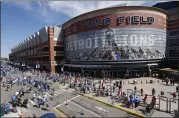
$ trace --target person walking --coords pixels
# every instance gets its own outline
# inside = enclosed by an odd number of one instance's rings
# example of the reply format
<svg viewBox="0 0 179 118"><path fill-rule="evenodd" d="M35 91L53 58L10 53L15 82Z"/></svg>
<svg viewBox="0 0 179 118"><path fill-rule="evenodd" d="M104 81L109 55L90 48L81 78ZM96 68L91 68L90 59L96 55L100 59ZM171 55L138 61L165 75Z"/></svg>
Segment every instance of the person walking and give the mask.
<svg viewBox="0 0 179 118"><path fill-rule="evenodd" d="M137 108L138 107L140 103L140 100L137 96L135 99L135 108Z"/></svg>
<svg viewBox="0 0 179 118"><path fill-rule="evenodd" d="M175 92L172 94L173 98L173 102L176 103L176 93Z"/></svg>
<svg viewBox="0 0 179 118"><path fill-rule="evenodd" d="M142 97L143 95L143 88L140 89L141 95Z"/></svg>
<svg viewBox="0 0 179 118"><path fill-rule="evenodd" d="M21 113L20 116L19 114L20 118L25 118L25 115L23 111L21 109Z"/></svg>
<svg viewBox="0 0 179 118"><path fill-rule="evenodd" d="M179 84L176 88L176 92L178 92L179 90Z"/></svg>
<svg viewBox="0 0 179 118"><path fill-rule="evenodd" d="M133 110L134 102L135 104L135 100L132 96L130 99L130 106Z"/></svg>
<svg viewBox="0 0 179 118"><path fill-rule="evenodd" d="M152 92L152 96L154 96L156 91L155 90L153 87Z"/></svg>
<svg viewBox="0 0 179 118"><path fill-rule="evenodd" d="M41 101L38 97L37 102L37 104L40 109Z"/></svg>
<svg viewBox="0 0 179 118"><path fill-rule="evenodd" d="M152 103L151 101L153 108L152 106L152 110L156 104L156 97L154 95L152 98Z"/></svg>
<svg viewBox="0 0 179 118"><path fill-rule="evenodd" d="M143 99L143 104L145 105L147 102L147 95L146 93Z"/></svg>

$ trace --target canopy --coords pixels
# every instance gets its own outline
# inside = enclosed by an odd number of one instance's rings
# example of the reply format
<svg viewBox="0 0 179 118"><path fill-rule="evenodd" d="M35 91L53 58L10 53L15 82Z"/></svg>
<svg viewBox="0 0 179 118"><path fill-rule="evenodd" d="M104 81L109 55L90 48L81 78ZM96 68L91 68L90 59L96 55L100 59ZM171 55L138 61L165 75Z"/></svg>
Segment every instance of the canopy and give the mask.
<svg viewBox="0 0 179 118"><path fill-rule="evenodd" d="M57 118L57 116L53 113L49 113L45 114L39 117L42 118Z"/></svg>

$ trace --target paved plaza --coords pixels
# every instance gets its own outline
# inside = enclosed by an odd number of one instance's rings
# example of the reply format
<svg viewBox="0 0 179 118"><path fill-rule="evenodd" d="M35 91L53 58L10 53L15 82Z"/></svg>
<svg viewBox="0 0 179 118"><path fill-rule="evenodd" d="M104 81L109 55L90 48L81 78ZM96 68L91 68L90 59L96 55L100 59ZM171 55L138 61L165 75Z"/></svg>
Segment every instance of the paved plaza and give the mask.
<svg viewBox="0 0 179 118"><path fill-rule="evenodd" d="M142 78L125 79L116 79L111 82L114 83L115 81L119 81L121 80L123 81L123 85L122 90L123 92L127 92L127 89L131 89L134 90L135 85L136 87L139 92L142 87L144 91L144 94L147 94L148 96L147 104L151 102L152 94L152 89L153 87L156 91L156 95L155 93L156 98L158 98L158 95L160 95L160 92L163 91L165 92L164 96L168 97L168 100L171 100L169 99L174 97L171 94L174 92L176 92L176 86L178 86L178 84L176 84L173 86L169 84L170 85L168 85L160 79L158 79L150 77L140 77ZM165 101L161 101L160 106L160 111L155 111L152 116L153 117L173 117L174 111L178 109L178 101L175 102L177 103L172 102L171 105L171 112L170 114L165 112L167 109L167 102ZM108 97L96 97L99 99L103 100L107 102L111 102ZM141 113L141 110L139 109L144 109L143 107L139 107L138 110L134 109L132 110L140 113ZM114 104L122 106L121 105L123 104L116 102ZM154 83L152 84L148 83L151 81L149 80L154 80ZM133 80L134 81L138 82L135 84L133 84ZM159 99L157 99L157 100L157 104L159 104ZM170 106L168 102L168 111ZM144 95L143 98L141 95L141 99L143 99ZM96 82L98 81L100 80L96 80ZM146 85L146 81L148 82ZM158 105L156 105L157 108L158 106ZM142 80L142 85L141 83ZM93 96L92 94L91 96ZM129 109L131 110L133 109Z"/></svg>

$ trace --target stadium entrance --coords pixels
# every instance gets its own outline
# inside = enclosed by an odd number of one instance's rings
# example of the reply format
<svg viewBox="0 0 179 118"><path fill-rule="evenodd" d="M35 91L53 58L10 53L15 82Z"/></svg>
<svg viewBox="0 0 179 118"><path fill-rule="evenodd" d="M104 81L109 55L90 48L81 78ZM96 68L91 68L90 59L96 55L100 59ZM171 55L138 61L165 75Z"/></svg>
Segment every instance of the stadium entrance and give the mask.
<svg viewBox="0 0 179 118"><path fill-rule="evenodd" d="M112 69L104 70L97 70L93 69L92 71L91 69L85 70L84 68L84 76L89 77L89 76L97 78L102 78L100 77L105 78L103 77L108 78L132 78L145 77L149 76L149 72L148 68L134 68L132 69L121 69L115 70L117 69L110 70Z"/></svg>

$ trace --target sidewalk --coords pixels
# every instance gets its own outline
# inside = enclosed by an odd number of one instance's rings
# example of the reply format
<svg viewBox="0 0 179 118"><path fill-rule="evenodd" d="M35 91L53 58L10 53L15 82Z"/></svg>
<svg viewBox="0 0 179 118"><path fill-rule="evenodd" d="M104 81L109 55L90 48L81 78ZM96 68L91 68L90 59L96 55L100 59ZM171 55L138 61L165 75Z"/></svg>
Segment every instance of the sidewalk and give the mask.
<svg viewBox="0 0 179 118"><path fill-rule="evenodd" d="M120 109L123 110L127 111L128 112L134 112L132 113L137 114L142 116L146 113L144 113L145 107L139 106L137 109L127 108L121 103L117 102L114 102L113 106L112 103L112 99L111 101L110 97L100 97L94 96L94 93L90 93L90 94L88 93L84 94L78 93L82 95L98 101L100 102L104 102L102 103L107 104ZM137 87L139 91L140 87L143 87L144 89L144 94L146 94L150 95L151 93L149 89L152 89L154 87L159 87L164 85L161 84L156 82L155 85L151 84L137 84L134 85L128 84L128 81L132 81L137 79L125 79L127 80L123 80L124 82L123 87L123 91L126 92L128 88L129 89L133 89L134 86L138 86ZM156 111L152 111L154 112L150 114L152 118L153 117L173 117L172 115L174 114L165 113L167 112L160 111L154 110ZM138 82L139 83L141 82L139 81L154 80L154 78L138 78L137 80ZM163 101L161 101L161 107L162 109L160 110L165 110L165 102ZM172 103L172 110L177 109L177 103ZM174 90L170 90L171 89L170 88L174 88L175 87L169 86L169 88L169 89L167 89L166 88L167 86L164 86L165 87L166 91L167 90L171 92ZM68 85L64 86L59 84L62 89L68 87ZM148 97L148 103L152 100L150 99L152 98ZM158 91L156 91L156 94L160 94L160 92ZM116 81L120 81L118 80L113 80L112 84L113 83ZM156 78L155 81L159 81L157 79ZM95 80L95 82L98 81L100 80ZM159 88L162 90L163 89L165 88ZM73 90L72 88L71 90ZM160 81L161 82L161 79ZM158 103L158 100L157 101Z"/></svg>
<svg viewBox="0 0 179 118"><path fill-rule="evenodd" d="M18 118L19 116L19 114L17 113L10 113L9 114L5 114L5 115L1 117L3 118L9 118L14 117Z"/></svg>

